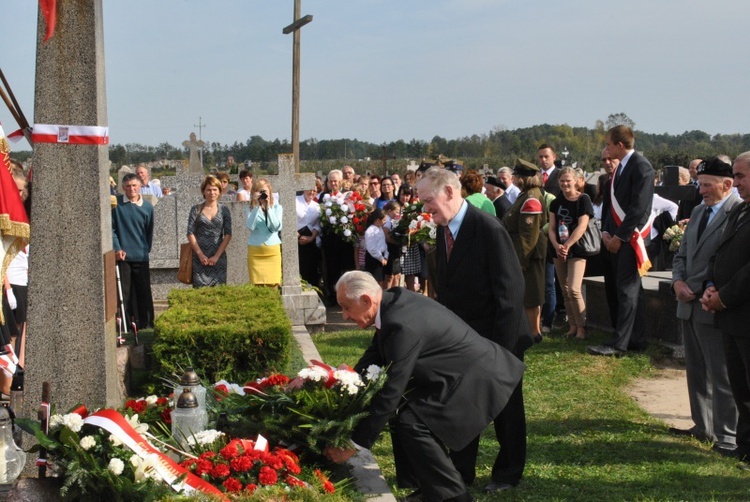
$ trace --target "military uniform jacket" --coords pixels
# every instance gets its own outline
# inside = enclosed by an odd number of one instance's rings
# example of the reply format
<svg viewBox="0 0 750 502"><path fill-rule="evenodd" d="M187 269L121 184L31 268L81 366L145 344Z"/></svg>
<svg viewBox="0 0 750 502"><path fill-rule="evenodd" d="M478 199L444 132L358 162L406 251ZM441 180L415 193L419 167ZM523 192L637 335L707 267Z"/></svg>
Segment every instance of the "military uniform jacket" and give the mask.
<svg viewBox="0 0 750 502"><path fill-rule="evenodd" d="M531 260L545 260L548 238L543 228L547 221L547 213L545 200L541 189L533 188L521 193L511 208L507 211L503 221L511 237L517 255L522 267L527 268Z"/></svg>

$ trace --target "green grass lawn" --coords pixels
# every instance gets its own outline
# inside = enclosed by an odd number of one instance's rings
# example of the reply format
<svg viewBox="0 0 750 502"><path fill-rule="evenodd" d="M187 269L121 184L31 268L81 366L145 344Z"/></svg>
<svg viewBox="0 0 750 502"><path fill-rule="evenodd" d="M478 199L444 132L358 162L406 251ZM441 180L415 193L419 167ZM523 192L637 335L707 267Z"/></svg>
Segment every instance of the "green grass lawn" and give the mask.
<svg viewBox="0 0 750 502"><path fill-rule="evenodd" d="M651 417L629 398L624 389L633 378L647 377L655 373L652 361L663 357L663 353L655 346L646 353L617 359L590 356L585 353L585 345L600 342L605 335L597 335L586 342L551 337L527 351L524 390L528 429L528 454L524 479L514 491L488 496L480 492L488 482L497 447L492 426L483 434L477 468L477 478L471 491L480 500L639 500L643 501L660 500L750 500L750 475L738 469L736 461L725 459L710 451L711 444L670 436L664 423ZM330 364L355 363L369 343L373 332L357 330L314 335L313 339L324 360ZM409 492L396 489L389 434L382 434L373 451L389 484L398 496Z"/></svg>

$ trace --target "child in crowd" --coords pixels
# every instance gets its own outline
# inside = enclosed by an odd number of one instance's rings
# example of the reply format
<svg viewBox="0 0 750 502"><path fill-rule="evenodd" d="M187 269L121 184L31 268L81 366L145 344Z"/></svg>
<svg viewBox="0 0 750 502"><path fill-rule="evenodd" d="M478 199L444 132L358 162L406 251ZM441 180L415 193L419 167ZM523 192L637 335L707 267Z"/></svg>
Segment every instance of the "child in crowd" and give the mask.
<svg viewBox="0 0 750 502"><path fill-rule="evenodd" d="M388 253L385 235L383 227L386 223L387 218L382 209L375 209L369 215L367 221L367 227L364 240L367 253L365 257L365 270L370 273L381 286L385 289L384 269L388 261Z"/></svg>
<svg viewBox="0 0 750 502"><path fill-rule="evenodd" d="M384 269L385 277L385 290L394 287L399 286L401 277L401 245L395 237L391 235L392 230L397 226L401 216L401 206L398 201L394 200L387 203L383 209L388 218L386 223L383 228L386 239L388 254L388 261Z"/></svg>

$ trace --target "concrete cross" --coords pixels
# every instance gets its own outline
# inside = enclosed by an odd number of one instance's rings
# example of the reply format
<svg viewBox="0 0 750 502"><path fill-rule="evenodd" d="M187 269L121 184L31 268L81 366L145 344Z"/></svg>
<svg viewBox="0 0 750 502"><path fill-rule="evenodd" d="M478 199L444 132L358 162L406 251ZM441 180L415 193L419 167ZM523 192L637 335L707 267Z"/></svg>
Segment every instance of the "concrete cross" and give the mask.
<svg viewBox="0 0 750 502"><path fill-rule="evenodd" d="M206 142L197 139L195 133L191 132L188 140L187 140L182 143L183 147L188 148L190 152L189 163L187 171L191 174L204 174L204 171L202 163L198 155L198 148L202 149Z"/></svg>

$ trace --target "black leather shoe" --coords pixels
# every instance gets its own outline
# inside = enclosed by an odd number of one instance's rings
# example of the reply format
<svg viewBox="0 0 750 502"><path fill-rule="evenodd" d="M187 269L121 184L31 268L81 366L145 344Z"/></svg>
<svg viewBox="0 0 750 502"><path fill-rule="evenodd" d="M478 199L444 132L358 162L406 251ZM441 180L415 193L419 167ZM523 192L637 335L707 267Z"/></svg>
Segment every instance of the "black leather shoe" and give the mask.
<svg viewBox="0 0 750 502"><path fill-rule="evenodd" d="M509 483L492 481L482 489L484 493L492 493L511 490L515 486Z"/></svg>
<svg viewBox="0 0 750 502"><path fill-rule="evenodd" d="M533 337L534 343L541 343L543 340L543 338L541 334L539 333Z"/></svg>
<svg viewBox="0 0 750 502"><path fill-rule="evenodd" d="M684 429L673 427L669 427L668 432L673 435L678 436L692 437L701 441L705 441L709 439L707 436L697 431L693 428L688 429Z"/></svg>
<svg viewBox="0 0 750 502"><path fill-rule="evenodd" d="M613 357L622 357L626 352L607 345L600 345L596 346L587 346L587 352L592 355L606 356Z"/></svg>
<svg viewBox="0 0 750 502"><path fill-rule="evenodd" d="M712 446L711 450L718 453L722 456L729 458L734 458L742 461L744 455L740 451L738 448L730 448L722 447L716 444Z"/></svg>

